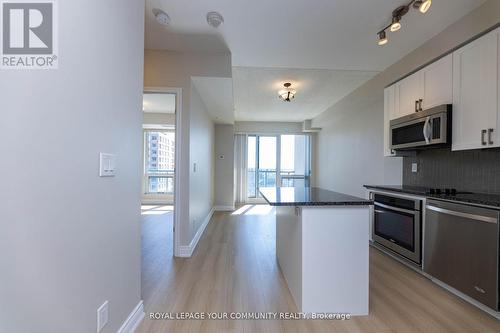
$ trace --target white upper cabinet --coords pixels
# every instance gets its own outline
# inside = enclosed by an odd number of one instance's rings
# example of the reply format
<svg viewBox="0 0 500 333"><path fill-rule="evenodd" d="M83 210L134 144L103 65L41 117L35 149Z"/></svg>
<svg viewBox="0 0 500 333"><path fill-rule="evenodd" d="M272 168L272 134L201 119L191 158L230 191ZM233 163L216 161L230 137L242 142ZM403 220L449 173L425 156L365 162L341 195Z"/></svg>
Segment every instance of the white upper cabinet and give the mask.
<svg viewBox="0 0 500 333"><path fill-rule="evenodd" d="M500 60L498 51L500 30L495 30L470 43L453 53L453 133L452 150L461 150L496 147L500 146L498 131L499 127L499 105L498 100L499 92L499 74L498 61Z"/></svg>
<svg viewBox="0 0 500 333"><path fill-rule="evenodd" d="M453 91L452 87L453 75L453 56L450 54L427 66L419 71L396 83L395 84L395 105L392 119L400 117L431 108L443 104L451 104L453 100Z"/></svg>
<svg viewBox="0 0 500 333"><path fill-rule="evenodd" d="M453 100L453 91L452 87L453 75L453 57L451 53L435 62L424 68L420 71L421 87L422 109L426 109L445 104L452 104Z"/></svg>
<svg viewBox="0 0 500 333"><path fill-rule="evenodd" d="M384 92L385 99L384 116L384 155L392 157L393 153L390 149L390 120L444 104L452 104L452 150L464 150L500 147L500 28L488 33L389 87Z"/></svg>
<svg viewBox="0 0 500 333"><path fill-rule="evenodd" d="M393 85L384 90L384 156L394 156L394 152L391 150L390 143L391 145L390 138L390 127L389 129L390 120L395 118L394 112L395 110L394 106L395 102L395 86Z"/></svg>
<svg viewBox="0 0 500 333"><path fill-rule="evenodd" d="M421 73L417 72L400 81L395 84L395 105L394 118L400 117L414 113L418 111L418 101L422 98L421 89Z"/></svg>

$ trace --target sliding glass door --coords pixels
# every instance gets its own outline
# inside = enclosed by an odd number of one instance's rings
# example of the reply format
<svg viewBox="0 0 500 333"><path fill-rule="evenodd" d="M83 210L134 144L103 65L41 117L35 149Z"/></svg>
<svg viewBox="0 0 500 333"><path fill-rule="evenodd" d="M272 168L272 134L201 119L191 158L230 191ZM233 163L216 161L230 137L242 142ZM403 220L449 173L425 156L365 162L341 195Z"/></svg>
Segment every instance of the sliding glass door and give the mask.
<svg viewBox="0 0 500 333"><path fill-rule="evenodd" d="M247 140L247 198L252 199L259 198L259 188L264 187L287 186L309 186L310 170L310 137L307 135L248 135Z"/></svg>
<svg viewBox="0 0 500 333"><path fill-rule="evenodd" d="M280 156L280 185L286 187L310 187L310 137L307 135L281 135L280 138L281 143Z"/></svg>

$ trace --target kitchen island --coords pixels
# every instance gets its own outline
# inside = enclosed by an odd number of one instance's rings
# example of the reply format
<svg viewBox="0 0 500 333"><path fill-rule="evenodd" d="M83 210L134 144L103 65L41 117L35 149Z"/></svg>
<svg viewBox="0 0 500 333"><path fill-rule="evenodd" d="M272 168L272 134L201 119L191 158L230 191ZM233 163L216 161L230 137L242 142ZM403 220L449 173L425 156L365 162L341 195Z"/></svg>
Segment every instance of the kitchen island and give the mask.
<svg viewBox="0 0 500 333"><path fill-rule="evenodd" d="M372 202L367 200L314 187L277 187L275 188L261 188L260 193L271 206L276 206L276 251L278 262L299 311L307 313L342 313L354 315L368 315L369 265L369 208Z"/></svg>

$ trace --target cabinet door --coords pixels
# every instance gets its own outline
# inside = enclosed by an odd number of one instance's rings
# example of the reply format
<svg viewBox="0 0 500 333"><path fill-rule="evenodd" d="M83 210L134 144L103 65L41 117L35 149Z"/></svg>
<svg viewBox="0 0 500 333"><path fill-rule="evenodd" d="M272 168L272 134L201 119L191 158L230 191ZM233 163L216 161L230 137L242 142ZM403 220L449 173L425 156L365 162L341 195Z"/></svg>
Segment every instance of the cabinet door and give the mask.
<svg viewBox="0 0 500 333"><path fill-rule="evenodd" d="M391 85L393 86L387 87L384 91L384 156L392 156L394 155L390 147L391 142L390 141L390 120L395 118L394 112L395 96L395 85Z"/></svg>
<svg viewBox="0 0 500 333"><path fill-rule="evenodd" d="M483 148L488 148L488 143L484 144L482 137L482 131L492 127L496 133L498 108L497 98L498 90L498 52L497 48L498 42L498 32L494 31L476 40L453 53L453 133L452 150L461 150Z"/></svg>
<svg viewBox="0 0 500 333"><path fill-rule="evenodd" d="M395 112L398 118L400 117L411 114L416 112L415 102L422 98L421 87L421 73L420 71L404 79L397 83L396 84L396 101Z"/></svg>
<svg viewBox="0 0 500 333"><path fill-rule="evenodd" d="M452 83L453 79L453 58L452 54L450 54L433 63L421 70L422 74L421 74L423 94L421 98L423 99L422 105L423 109L427 109L444 104L451 104L453 101L453 87Z"/></svg>
<svg viewBox="0 0 500 333"><path fill-rule="evenodd" d="M494 128L489 125L488 129L493 129L493 133L491 133L491 142L490 147L500 147L500 50L500 29L496 29L493 33L495 36L497 48L497 84L496 82L497 90L497 110L496 115L492 118L492 123L497 125Z"/></svg>

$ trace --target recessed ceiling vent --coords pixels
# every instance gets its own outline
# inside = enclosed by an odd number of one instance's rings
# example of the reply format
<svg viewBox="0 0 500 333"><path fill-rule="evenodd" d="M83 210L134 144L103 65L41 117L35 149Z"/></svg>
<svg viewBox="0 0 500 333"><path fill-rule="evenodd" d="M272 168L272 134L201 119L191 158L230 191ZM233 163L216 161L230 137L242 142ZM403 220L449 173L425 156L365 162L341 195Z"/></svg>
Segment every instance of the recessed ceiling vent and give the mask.
<svg viewBox="0 0 500 333"><path fill-rule="evenodd" d="M223 22L224 24L224 20L223 16L219 13L215 11L210 11L212 12L208 12L206 16L207 22L210 26L214 28L218 28Z"/></svg>
<svg viewBox="0 0 500 333"><path fill-rule="evenodd" d="M167 26L170 24L171 20L168 14L162 10L157 8L154 8L152 11L155 18L158 23L162 25Z"/></svg>

